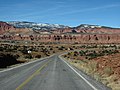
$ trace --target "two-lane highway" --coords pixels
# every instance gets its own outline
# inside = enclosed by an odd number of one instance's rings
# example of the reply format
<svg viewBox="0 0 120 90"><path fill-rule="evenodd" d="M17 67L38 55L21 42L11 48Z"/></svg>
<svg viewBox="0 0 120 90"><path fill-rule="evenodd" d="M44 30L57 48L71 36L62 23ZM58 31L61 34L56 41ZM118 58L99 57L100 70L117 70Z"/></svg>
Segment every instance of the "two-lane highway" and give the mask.
<svg viewBox="0 0 120 90"><path fill-rule="evenodd" d="M82 78L73 70L74 68L72 69L62 60L57 56L59 55L54 55L54 56L47 58L46 59L41 61L42 60L35 61L37 62L32 63L10 70L4 72L0 72L0 90L108 90L110 89L104 86L100 87L101 85L95 81L96 82L93 86L93 83L90 81L85 80ZM86 82L92 83L90 85L87 83Z"/></svg>

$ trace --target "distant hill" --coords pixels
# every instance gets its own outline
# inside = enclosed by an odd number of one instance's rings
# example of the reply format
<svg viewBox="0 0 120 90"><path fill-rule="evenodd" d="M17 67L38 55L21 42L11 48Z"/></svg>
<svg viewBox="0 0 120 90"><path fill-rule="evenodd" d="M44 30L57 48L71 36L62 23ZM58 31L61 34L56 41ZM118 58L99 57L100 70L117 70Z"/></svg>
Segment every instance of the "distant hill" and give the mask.
<svg viewBox="0 0 120 90"><path fill-rule="evenodd" d="M52 30L60 29L63 28L61 29L66 28L69 26L60 25L58 24L54 24L42 23L38 23L32 22L20 21L22 22L18 21L9 21L11 22L6 22L9 24L17 28L32 28L34 30Z"/></svg>
<svg viewBox="0 0 120 90"><path fill-rule="evenodd" d="M120 29L118 28L114 28L103 26L96 25L82 24L76 27L72 27L56 24L43 24L31 22L18 22L14 21L12 22L0 22L0 40L24 40L31 41L48 42L53 42L70 43L76 43L74 42L81 43L119 43L120 41Z"/></svg>

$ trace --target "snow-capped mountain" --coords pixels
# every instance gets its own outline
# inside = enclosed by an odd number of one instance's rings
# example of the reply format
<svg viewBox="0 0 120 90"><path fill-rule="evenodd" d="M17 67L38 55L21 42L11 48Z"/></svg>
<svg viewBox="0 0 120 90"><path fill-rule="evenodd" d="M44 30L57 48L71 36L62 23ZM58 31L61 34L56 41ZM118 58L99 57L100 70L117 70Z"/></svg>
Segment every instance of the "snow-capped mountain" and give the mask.
<svg viewBox="0 0 120 90"><path fill-rule="evenodd" d="M91 29L98 28L102 28L102 26L96 25L83 24L81 24L81 25L76 27L76 28L85 29Z"/></svg>
<svg viewBox="0 0 120 90"><path fill-rule="evenodd" d="M87 30L91 29L95 29L98 28L96 29L100 28L98 29L102 28L107 29L105 28L110 29L117 29L119 28L114 28L105 26L95 25L86 24L82 24L74 28Z"/></svg>
<svg viewBox="0 0 120 90"><path fill-rule="evenodd" d="M53 24L43 23L37 23L31 22L21 21L23 22L17 21L9 21L11 22L6 22L9 24L15 26L13 27L22 28L32 28L34 30L53 30L63 28L67 28L68 26L61 25L57 24Z"/></svg>
<svg viewBox="0 0 120 90"><path fill-rule="evenodd" d="M76 27L72 27L63 25L56 24L42 23L29 22L23 21L9 21L11 22L6 22L9 24L17 28L32 28L32 30L47 30L48 31L53 30L64 29L69 28L78 30L78 29L82 30L86 30L101 29L116 29L118 28L114 28L103 26L97 25L83 24L80 25Z"/></svg>

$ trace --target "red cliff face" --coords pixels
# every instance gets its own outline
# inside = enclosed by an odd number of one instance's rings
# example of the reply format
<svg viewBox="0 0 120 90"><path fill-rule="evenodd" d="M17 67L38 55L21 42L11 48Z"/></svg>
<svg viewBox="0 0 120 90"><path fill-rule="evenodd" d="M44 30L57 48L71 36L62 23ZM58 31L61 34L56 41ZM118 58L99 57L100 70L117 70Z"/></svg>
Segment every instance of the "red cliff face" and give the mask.
<svg viewBox="0 0 120 90"><path fill-rule="evenodd" d="M0 22L0 34L2 34L6 32L11 30L15 30L16 29L12 26L4 22Z"/></svg>
<svg viewBox="0 0 120 90"><path fill-rule="evenodd" d="M22 33L25 34L29 34L27 33L32 32L32 30L27 28L15 28L15 27L10 25L5 22L0 22L0 35L8 34L13 35Z"/></svg>
<svg viewBox="0 0 120 90"><path fill-rule="evenodd" d="M46 42L52 42L69 43L120 43L120 29L116 29L102 28L89 29L85 30L86 29L80 29L78 28L74 30L75 29L69 28L63 29L53 30L49 32L49 31L45 31L45 34L36 33L32 30L28 28L16 28L6 23L2 22L0 22L0 39L3 40L27 40L31 41ZM46 34L46 32L50 33L48 34ZM42 33L44 32L43 30ZM40 30L39 32L41 32Z"/></svg>
<svg viewBox="0 0 120 90"><path fill-rule="evenodd" d="M120 34L120 29L116 29L106 28L100 28L86 29L79 29L78 27L77 32L85 33L89 33L93 34L91 33L104 34Z"/></svg>
<svg viewBox="0 0 120 90"><path fill-rule="evenodd" d="M46 42L54 42L69 43L97 43L95 44L99 43L97 44L104 43L120 43L120 35L118 34L114 35L116 34L110 35L112 34L91 34L93 35L85 34L78 34L74 35L76 34L70 35L63 35L65 34L57 35L22 35L18 34L20 35L2 35L1 34L0 39L15 40L27 40L31 41Z"/></svg>

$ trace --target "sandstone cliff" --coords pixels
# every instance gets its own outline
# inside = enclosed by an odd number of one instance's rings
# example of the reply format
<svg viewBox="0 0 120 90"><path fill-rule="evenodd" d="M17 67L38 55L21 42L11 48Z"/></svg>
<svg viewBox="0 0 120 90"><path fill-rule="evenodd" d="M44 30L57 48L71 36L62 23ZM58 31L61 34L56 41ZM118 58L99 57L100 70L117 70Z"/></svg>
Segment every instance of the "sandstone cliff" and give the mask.
<svg viewBox="0 0 120 90"><path fill-rule="evenodd" d="M69 43L120 43L120 29L106 28L101 27L89 28L78 28L80 27L74 28L65 28L56 30L46 31L35 31L29 28L16 28L4 22L0 22L0 39L3 40L24 40L44 42L52 42Z"/></svg>

